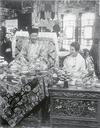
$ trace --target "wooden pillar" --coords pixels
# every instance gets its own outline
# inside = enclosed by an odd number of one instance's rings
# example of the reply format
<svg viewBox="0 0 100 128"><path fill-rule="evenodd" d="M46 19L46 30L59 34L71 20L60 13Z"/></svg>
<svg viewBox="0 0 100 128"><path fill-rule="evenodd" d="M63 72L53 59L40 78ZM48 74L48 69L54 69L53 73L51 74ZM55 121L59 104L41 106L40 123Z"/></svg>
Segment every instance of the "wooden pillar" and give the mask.
<svg viewBox="0 0 100 128"><path fill-rule="evenodd" d="M79 33L80 35L79 31L78 31L80 26L78 25L80 25L79 18L79 14L77 13L76 17L76 21L75 34L75 41L80 43L78 39Z"/></svg>
<svg viewBox="0 0 100 128"><path fill-rule="evenodd" d="M0 27L1 27L2 15L2 3L1 2L3 1L0 0Z"/></svg>
<svg viewBox="0 0 100 128"><path fill-rule="evenodd" d="M99 11L99 7L97 4L96 9L97 9L96 16L96 17L93 30L93 47L92 45L91 53L93 57L95 66L96 74L98 77L99 79L100 77L100 16Z"/></svg>
<svg viewBox="0 0 100 128"><path fill-rule="evenodd" d="M3 4L3 0L0 0L0 29L2 24L2 23L4 19L4 15L3 11L4 5Z"/></svg>
<svg viewBox="0 0 100 128"><path fill-rule="evenodd" d="M79 13L78 16L78 44L79 42L81 46L81 19L82 13Z"/></svg>

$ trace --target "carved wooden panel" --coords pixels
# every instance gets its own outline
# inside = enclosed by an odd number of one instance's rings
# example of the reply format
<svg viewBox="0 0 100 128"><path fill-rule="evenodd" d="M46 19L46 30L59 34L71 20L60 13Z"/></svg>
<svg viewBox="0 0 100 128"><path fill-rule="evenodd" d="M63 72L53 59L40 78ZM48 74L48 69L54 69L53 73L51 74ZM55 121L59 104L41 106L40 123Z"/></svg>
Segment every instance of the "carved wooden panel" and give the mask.
<svg viewBox="0 0 100 128"><path fill-rule="evenodd" d="M84 117L89 118L94 118L94 119L96 118L97 106L97 101L92 101L86 100L80 101L82 100L67 99L53 99L52 102L53 103L52 108L52 113L53 111L52 115L57 116L62 116L67 117L65 116L70 116L78 118L82 117L86 118Z"/></svg>
<svg viewBox="0 0 100 128"><path fill-rule="evenodd" d="M80 91L75 90L61 89L49 89L49 91L51 99L51 106L50 108L51 112L50 114L52 126L56 128L56 127L62 128L60 127L73 128L100 128L100 118L100 92L98 91L84 91L80 90Z"/></svg>

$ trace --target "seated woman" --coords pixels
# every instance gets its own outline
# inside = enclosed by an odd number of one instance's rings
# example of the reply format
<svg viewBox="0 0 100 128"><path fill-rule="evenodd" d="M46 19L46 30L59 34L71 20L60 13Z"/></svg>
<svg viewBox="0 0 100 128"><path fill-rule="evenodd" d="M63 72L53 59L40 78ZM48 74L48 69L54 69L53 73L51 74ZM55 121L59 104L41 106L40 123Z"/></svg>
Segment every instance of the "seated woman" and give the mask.
<svg viewBox="0 0 100 128"><path fill-rule="evenodd" d="M79 51L80 47L79 43L75 42L73 42L70 46L70 54L66 57L64 61L63 66L64 71L66 71L67 75L73 80L82 79L83 75L85 75L86 71L85 62L84 58L80 55Z"/></svg>
<svg viewBox="0 0 100 128"><path fill-rule="evenodd" d="M93 60L92 55L91 57L88 49L83 49L83 55L85 60L86 68L88 72L88 75L94 75L95 73Z"/></svg>
<svg viewBox="0 0 100 128"><path fill-rule="evenodd" d="M90 56L90 53L88 49L83 49L84 56L86 67L87 72L85 76L85 80L87 81L91 80L94 81L92 80L97 80L97 77L95 73L94 64L92 56Z"/></svg>

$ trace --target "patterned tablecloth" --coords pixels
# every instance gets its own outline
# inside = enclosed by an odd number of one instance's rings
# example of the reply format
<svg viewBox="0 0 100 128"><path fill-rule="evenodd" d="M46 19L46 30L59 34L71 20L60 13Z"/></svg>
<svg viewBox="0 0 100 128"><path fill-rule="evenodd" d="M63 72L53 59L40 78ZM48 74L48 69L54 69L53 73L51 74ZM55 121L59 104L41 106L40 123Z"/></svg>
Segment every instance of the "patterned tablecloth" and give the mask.
<svg viewBox="0 0 100 128"><path fill-rule="evenodd" d="M48 68L48 70L57 65L56 62L56 50L54 40L42 38L37 41L39 41L40 53L39 52L37 58L33 59L35 58L33 56L32 61L26 60L27 57L22 54L17 57L8 67L10 67L10 69L6 68L8 69L5 68L5 70L0 68L0 92L0 115L8 122L11 127L13 127L29 112L41 101L43 100L46 95L48 95L47 91L48 83L50 80L48 76L49 71L45 72L44 68L45 64ZM6 75L7 77L8 78L3 78L2 75L3 73L5 77ZM41 74L35 73L39 71L42 72ZM25 74L25 72L32 73L34 74ZM37 71L34 73L32 72ZM33 61L34 59L35 61L35 62ZM24 70L24 75L23 73ZM43 72L44 70L44 74Z"/></svg>
<svg viewBox="0 0 100 128"><path fill-rule="evenodd" d="M33 76L31 77L25 76L22 78L20 79L22 80L18 82L20 83L14 84L10 81L0 81L0 114L2 117L2 118L6 120L11 127L13 127L29 112L41 101L43 100L46 95L48 95L46 90L47 84L47 77L43 75L44 76Z"/></svg>

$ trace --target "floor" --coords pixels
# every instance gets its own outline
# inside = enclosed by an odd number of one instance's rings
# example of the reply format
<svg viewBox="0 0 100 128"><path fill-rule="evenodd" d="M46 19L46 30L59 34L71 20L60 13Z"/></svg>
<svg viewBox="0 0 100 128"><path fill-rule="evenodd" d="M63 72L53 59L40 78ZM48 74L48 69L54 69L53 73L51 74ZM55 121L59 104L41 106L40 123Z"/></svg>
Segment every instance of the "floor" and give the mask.
<svg viewBox="0 0 100 128"><path fill-rule="evenodd" d="M28 119L30 118L27 118L25 119L18 124L15 128L52 128L49 121L43 122L41 122L41 121L34 118ZM2 124L0 121L0 128L12 128L10 126L3 121Z"/></svg>

